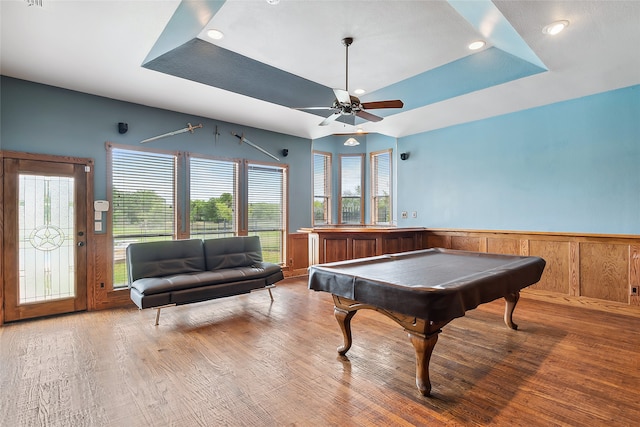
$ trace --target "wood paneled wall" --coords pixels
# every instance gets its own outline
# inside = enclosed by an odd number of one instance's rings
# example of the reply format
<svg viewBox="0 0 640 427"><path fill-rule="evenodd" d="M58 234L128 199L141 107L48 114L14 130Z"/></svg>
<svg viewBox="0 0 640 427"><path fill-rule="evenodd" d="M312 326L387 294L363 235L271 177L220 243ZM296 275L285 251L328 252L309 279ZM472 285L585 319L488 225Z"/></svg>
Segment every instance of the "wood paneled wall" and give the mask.
<svg viewBox="0 0 640 427"><path fill-rule="evenodd" d="M315 260L323 257L327 250L331 260L348 259L379 254L378 249L385 253L414 249L435 247L493 253L541 256L547 263L541 281L522 292L530 297L570 305L574 305L610 311L622 311L628 314L640 316L640 296L631 294L632 287L640 290L640 235L607 235L564 233L437 229L425 229L420 232L424 242L405 244L395 238L386 243L381 241L381 236L367 236L362 233L355 239L348 231L322 239L311 233L312 241L307 242L308 233L297 233L289 236L289 264L293 267L288 275L305 274L309 264L308 259L316 249Z"/></svg>
<svg viewBox="0 0 640 427"><path fill-rule="evenodd" d="M320 228L306 229L309 240L309 264L319 264L381 255L415 250L424 248L424 241L423 234L426 229L418 228L382 228L378 227L347 228Z"/></svg>
<svg viewBox="0 0 640 427"><path fill-rule="evenodd" d="M89 295L89 310L98 310L117 307L134 306L129 297L130 293L128 289L113 289L113 279L112 275L113 265L113 251L110 235L106 234L96 234L92 243L94 256L93 261L93 280L90 284Z"/></svg>
<svg viewBox="0 0 640 427"><path fill-rule="evenodd" d="M309 245L307 233L292 233L288 235L287 252L287 267L284 272L286 277L307 274L307 268L309 265L308 261L309 257Z"/></svg>
<svg viewBox="0 0 640 427"><path fill-rule="evenodd" d="M495 253L539 256L545 259L547 264L540 282L525 290L526 294L565 303L586 305L596 308L607 308L627 306L640 314L640 296L630 294L632 288L640 289L640 235L605 235L562 233L529 233L502 231L451 230L437 230L429 229L424 232L426 247L437 247Z"/></svg>

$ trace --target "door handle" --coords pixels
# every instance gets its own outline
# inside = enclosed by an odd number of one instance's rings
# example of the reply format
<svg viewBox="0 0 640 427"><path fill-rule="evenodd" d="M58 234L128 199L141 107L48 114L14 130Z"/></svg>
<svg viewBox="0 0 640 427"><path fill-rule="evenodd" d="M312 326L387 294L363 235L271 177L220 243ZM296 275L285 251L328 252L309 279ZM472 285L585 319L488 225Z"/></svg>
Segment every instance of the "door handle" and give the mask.
<svg viewBox="0 0 640 427"><path fill-rule="evenodd" d="M77 246L81 247L85 245L85 243L81 241L77 243Z"/></svg>

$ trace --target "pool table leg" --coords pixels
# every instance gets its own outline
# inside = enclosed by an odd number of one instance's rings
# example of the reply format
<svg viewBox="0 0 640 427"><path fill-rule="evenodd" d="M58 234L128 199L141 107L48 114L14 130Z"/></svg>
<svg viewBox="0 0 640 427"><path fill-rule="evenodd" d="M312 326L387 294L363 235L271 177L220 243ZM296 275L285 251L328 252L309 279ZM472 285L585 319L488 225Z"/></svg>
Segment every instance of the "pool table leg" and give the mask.
<svg viewBox="0 0 640 427"><path fill-rule="evenodd" d="M347 311L336 307L334 307L334 314L342 331L344 339L344 344L336 349L340 355L345 355L348 351L352 344L351 320L358 310L351 311Z"/></svg>
<svg viewBox="0 0 640 427"><path fill-rule="evenodd" d="M416 358L416 384L421 394L425 396L429 396L431 391L431 385L429 375L429 365L431 356L438 339L439 331L430 335L426 335L418 334L413 332L407 331L412 344L415 350Z"/></svg>
<svg viewBox="0 0 640 427"><path fill-rule="evenodd" d="M416 384L421 394L429 397L431 390L431 385L429 377L429 365L431 356L438 339L438 335L442 329L450 320L436 322L405 315L338 296L334 294L334 314L343 333L344 344L337 349L339 354L344 356L352 345L351 320L359 309L371 309L380 313L395 321L407 332L415 350L416 366Z"/></svg>
<svg viewBox="0 0 640 427"><path fill-rule="evenodd" d="M507 295L504 298L506 302L505 308L504 319L505 324L510 328L517 331L518 326L514 323L512 318L515 307L519 299L519 292L515 292Z"/></svg>

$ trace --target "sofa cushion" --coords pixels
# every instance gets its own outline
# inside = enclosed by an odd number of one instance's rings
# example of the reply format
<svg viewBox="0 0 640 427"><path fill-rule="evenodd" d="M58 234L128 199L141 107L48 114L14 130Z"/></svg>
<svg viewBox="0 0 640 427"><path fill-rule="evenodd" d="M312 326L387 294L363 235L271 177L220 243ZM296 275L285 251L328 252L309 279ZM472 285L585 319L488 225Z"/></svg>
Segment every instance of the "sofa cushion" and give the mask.
<svg viewBox="0 0 640 427"><path fill-rule="evenodd" d="M201 239L186 239L182 240L161 241L138 243L132 243L127 248L127 252L129 280L132 282L141 278L169 276L184 273L196 272L205 270L205 261L203 255L203 243Z"/></svg>
<svg viewBox="0 0 640 427"><path fill-rule="evenodd" d="M241 236L234 237L211 239L204 240L204 249L206 269L211 270L240 267L252 266L262 261L262 251L259 236Z"/></svg>

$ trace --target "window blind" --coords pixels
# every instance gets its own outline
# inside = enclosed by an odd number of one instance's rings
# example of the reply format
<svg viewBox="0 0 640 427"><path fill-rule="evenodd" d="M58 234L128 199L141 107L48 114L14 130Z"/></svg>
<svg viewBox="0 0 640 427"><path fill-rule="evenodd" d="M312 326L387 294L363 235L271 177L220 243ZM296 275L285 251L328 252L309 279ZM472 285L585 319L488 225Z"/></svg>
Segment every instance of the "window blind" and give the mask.
<svg viewBox="0 0 640 427"><path fill-rule="evenodd" d="M284 248L286 209L286 171L283 167L264 165L248 164L247 168L248 224L248 235L260 235L264 260L281 264L284 260Z"/></svg>
<svg viewBox="0 0 640 427"><path fill-rule="evenodd" d="M340 206L341 223L352 224L362 223L362 155L342 155L340 159L341 160L340 175L340 191L341 195Z"/></svg>
<svg viewBox="0 0 640 427"><path fill-rule="evenodd" d="M237 235L237 208L238 163L233 161L227 161L196 157L190 157L189 162L189 197L190 237L207 238L228 237Z"/></svg>
<svg viewBox="0 0 640 427"><path fill-rule="evenodd" d="M124 264L126 248L130 243L158 240L172 240L175 235L175 191L176 159L175 155L115 148L111 148L112 218L112 226L114 250L114 287L125 286L127 282Z"/></svg>
<svg viewBox="0 0 640 427"><path fill-rule="evenodd" d="M326 224L330 223L330 205L331 199L330 195L331 191L330 185L331 171L331 155L329 154L314 152L314 187L313 216L314 224Z"/></svg>
<svg viewBox="0 0 640 427"><path fill-rule="evenodd" d="M371 175L372 179L371 192L372 222L375 224L389 224L391 221L391 151L378 152L371 155Z"/></svg>

